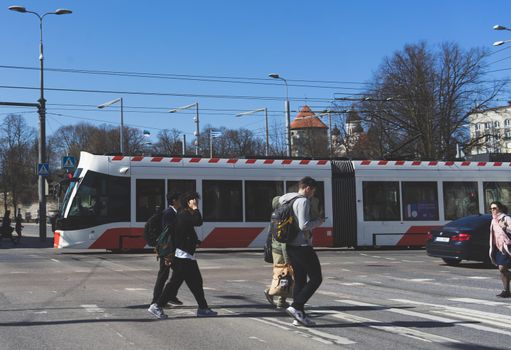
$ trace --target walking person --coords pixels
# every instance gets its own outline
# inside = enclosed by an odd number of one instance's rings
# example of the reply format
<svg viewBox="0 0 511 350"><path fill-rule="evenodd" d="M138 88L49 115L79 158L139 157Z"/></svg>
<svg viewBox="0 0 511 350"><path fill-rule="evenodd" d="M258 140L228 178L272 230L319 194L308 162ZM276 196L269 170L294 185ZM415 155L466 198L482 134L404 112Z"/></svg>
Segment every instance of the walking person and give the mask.
<svg viewBox="0 0 511 350"><path fill-rule="evenodd" d="M168 227L171 232L169 238L172 239L177 213L180 207L180 203L179 198L182 193L167 193L167 199L168 207L162 214L162 227L164 231ZM169 277L170 271L170 258L159 258L159 269L153 292L153 297L151 304L156 303L160 296ZM168 299L167 304L180 305L184 304L177 298L177 295L171 295ZM176 294L180 286L179 284L176 290Z"/></svg>
<svg viewBox="0 0 511 350"><path fill-rule="evenodd" d="M492 263L497 266L500 272L504 290L496 297L507 298L511 297L510 286L511 274L508 269L511 265L511 254L510 250L511 240L509 234L511 234L511 217L507 215L507 207L498 201L494 201L490 205L492 216L492 220L490 226L490 249L489 253Z"/></svg>
<svg viewBox="0 0 511 350"><path fill-rule="evenodd" d="M279 202L281 205L297 197L294 201L293 206L293 213L297 220L299 231L295 239L288 243L286 249L294 272L295 282L293 290L293 303L285 311L302 325L308 326L312 326L316 324L305 314L304 305L312 296L322 282L322 275L320 263L317 255L312 246L312 230L324 223L324 218L320 218L313 220L311 217L311 205L310 200L315 194L317 183L313 178L307 176L301 179L298 186L298 192L288 193L280 197Z"/></svg>
<svg viewBox="0 0 511 350"><path fill-rule="evenodd" d="M19 243L21 239L22 235L22 230L24 227L22 224L22 217L20 212L18 212L18 214L15 219L15 230L17 234L17 242Z"/></svg>
<svg viewBox="0 0 511 350"><path fill-rule="evenodd" d="M5 237L10 239L12 243L16 244L16 242L12 234L13 230L14 230L11 226L10 210L6 210L2 220L2 223L0 228L1 232L0 239Z"/></svg>
<svg viewBox="0 0 511 350"><path fill-rule="evenodd" d="M289 265L289 259L287 255L286 247L286 243L279 242L272 237L271 240L271 248L274 268L278 265ZM292 296L291 292L289 295L284 294L278 295L277 303L274 300L274 294L272 294L271 288L266 288L264 292L266 298L270 304L279 308L287 308L289 305L286 300L287 298ZM280 196L275 196L272 201L272 210L278 209Z"/></svg>
<svg viewBox="0 0 511 350"><path fill-rule="evenodd" d="M185 282L195 298L198 304L197 317L217 316L217 312L210 309L204 296L203 283L202 277L195 256L196 249L200 242L195 231L194 226L202 226L202 217L198 207L198 203L199 195L193 191L180 196L181 208L178 212L175 223L174 234L174 239L175 255L171 263L171 267L173 271L172 277L165 287L157 302L152 304L148 310L152 314L158 318L165 319L168 317L164 312L162 307L166 304L170 296L176 295L177 290L183 281Z"/></svg>

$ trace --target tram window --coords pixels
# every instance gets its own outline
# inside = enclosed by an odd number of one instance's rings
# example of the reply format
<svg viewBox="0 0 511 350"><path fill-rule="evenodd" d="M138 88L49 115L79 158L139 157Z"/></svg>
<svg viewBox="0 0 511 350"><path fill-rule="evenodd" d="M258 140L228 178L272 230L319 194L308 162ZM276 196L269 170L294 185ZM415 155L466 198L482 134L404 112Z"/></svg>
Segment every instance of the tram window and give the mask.
<svg viewBox="0 0 511 350"><path fill-rule="evenodd" d="M454 220L464 216L478 214L478 195L477 182L443 182L445 220Z"/></svg>
<svg viewBox="0 0 511 350"><path fill-rule="evenodd" d="M88 171L80 184L72 203L67 218L71 219L77 225L81 227L85 224L90 225L100 224L112 222L130 221L130 189L129 178L110 176L92 171ZM88 222L83 221L84 219Z"/></svg>
<svg viewBox="0 0 511 350"><path fill-rule="evenodd" d="M511 203L511 182L483 182L484 196L484 200L485 212L489 212L489 207L490 203L494 201L498 201L505 205L509 207Z"/></svg>
<svg viewBox="0 0 511 350"><path fill-rule="evenodd" d="M437 182L402 182L403 204L403 219L406 221L435 221L439 219L438 208L438 201Z"/></svg>
<svg viewBox="0 0 511 350"><path fill-rule="evenodd" d="M257 222L269 222L272 211L272 199L276 196L282 195L284 186L282 181L245 181L245 215L246 221Z"/></svg>
<svg viewBox="0 0 511 350"><path fill-rule="evenodd" d="M164 180L148 179L136 179L136 222L146 222L149 218L149 217L155 213L156 205L163 209L165 204L164 197L165 185Z"/></svg>
<svg viewBox="0 0 511 350"><path fill-rule="evenodd" d="M243 221L242 185L242 181L212 180L203 180L202 184L203 192L203 219L207 222L236 222Z"/></svg>
<svg viewBox="0 0 511 350"><path fill-rule="evenodd" d="M170 179L167 182L167 193L180 193L182 194L188 192L195 192L196 190L196 182L197 181L193 180Z"/></svg>
<svg viewBox="0 0 511 350"><path fill-rule="evenodd" d="M317 181L317 185L314 197L311 200L311 216L313 219L325 216L324 205L324 181ZM286 181L286 193L293 192L298 192L298 181Z"/></svg>
<svg viewBox="0 0 511 350"><path fill-rule="evenodd" d="M130 178L124 177L112 176L108 176L108 216L111 222L131 221L130 208Z"/></svg>
<svg viewBox="0 0 511 350"><path fill-rule="evenodd" d="M363 195L364 221L400 221L400 205L399 182L388 182L363 182Z"/></svg>

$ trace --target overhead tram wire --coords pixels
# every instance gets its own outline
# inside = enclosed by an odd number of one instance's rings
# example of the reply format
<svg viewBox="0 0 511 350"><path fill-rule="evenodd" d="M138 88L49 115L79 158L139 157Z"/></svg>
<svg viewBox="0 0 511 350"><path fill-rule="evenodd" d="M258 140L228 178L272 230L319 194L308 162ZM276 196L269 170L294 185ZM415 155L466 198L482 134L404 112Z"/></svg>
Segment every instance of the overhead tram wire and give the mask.
<svg viewBox="0 0 511 350"><path fill-rule="evenodd" d="M56 72L81 74L104 75L150 78L158 78L192 80L232 83L250 83L261 82L262 85L280 85L277 83L273 83L267 78L246 77L226 76L193 75L160 73L134 72L119 71L101 70L70 69L57 68L45 68L45 70ZM370 83L364 82L342 81L319 80L289 79L290 82L310 83L333 84L365 85L369 85ZM32 70L36 70L39 68L7 65L0 65L0 68L7 69ZM303 87L309 87L347 89L359 89L363 90L363 88L334 87L330 86L313 86L303 85Z"/></svg>
<svg viewBox="0 0 511 350"><path fill-rule="evenodd" d="M228 99L239 100L250 100L273 101L280 101L282 97L264 96L254 96L232 95L222 95L200 94L188 94L168 93L152 92L130 91L105 90L85 89L55 88L45 87L46 91L65 92L87 93L108 94L119 94L130 95L153 96L168 96L179 97L202 98ZM331 102L333 98L327 98L313 97L303 98L291 97L290 100L297 101ZM0 88L5 89L32 90L38 90L38 87L18 86L0 85ZM358 94L336 93L339 94L351 96Z"/></svg>

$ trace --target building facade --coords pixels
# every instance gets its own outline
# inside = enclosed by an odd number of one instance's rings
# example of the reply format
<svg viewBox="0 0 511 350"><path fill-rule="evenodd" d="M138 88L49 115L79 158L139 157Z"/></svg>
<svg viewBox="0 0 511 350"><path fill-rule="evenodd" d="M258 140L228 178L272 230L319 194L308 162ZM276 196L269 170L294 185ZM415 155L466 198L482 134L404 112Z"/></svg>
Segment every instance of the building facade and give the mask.
<svg viewBox="0 0 511 350"><path fill-rule="evenodd" d="M309 106L305 105L301 109L294 120L292 121L290 126L291 134L291 153L293 157L327 157L329 153L328 132L328 128L314 112L312 112Z"/></svg>
<svg viewBox="0 0 511 350"><path fill-rule="evenodd" d="M492 153L511 153L511 105L488 109L469 115L470 137L472 146L470 153L472 155Z"/></svg>

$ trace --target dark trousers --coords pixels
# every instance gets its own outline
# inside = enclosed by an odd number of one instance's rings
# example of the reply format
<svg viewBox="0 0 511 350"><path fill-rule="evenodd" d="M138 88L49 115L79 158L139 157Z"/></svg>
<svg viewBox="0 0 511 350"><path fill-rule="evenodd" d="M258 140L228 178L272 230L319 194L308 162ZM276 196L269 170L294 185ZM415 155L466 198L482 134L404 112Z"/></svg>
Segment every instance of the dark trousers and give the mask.
<svg viewBox="0 0 511 350"><path fill-rule="evenodd" d="M166 266L165 263L165 259L160 258L159 261L160 263L156 281L154 288L153 294L153 298L151 304L157 302L163 290L170 273L170 266ZM176 297L176 295L172 295L174 296L169 296L172 297ZM177 289L176 292L177 294Z"/></svg>
<svg viewBox="0 0 511 350"><path fill-rule="evenodd" d="M294 271L295 283L293 291L293 301L292 305L295 309L303 311L305 303L311 298L322 282L322 277L321 266L317 255L312 247L299 247L287 245L287 253Z"/></svg>
<svg viewBox="0 0 511 350"><path fill-rule="evenodd" d="M208 308L208 305L205 299L203 287L203 280L196 260L177 258L177 257L173 259L172 268L173 271L171 279L166 285L160 297L156 303L161 307L166 304L171 297L176 295L179 288L183 281L185 282L192 293L198 304L198 307L202 309Z"/></svg>

